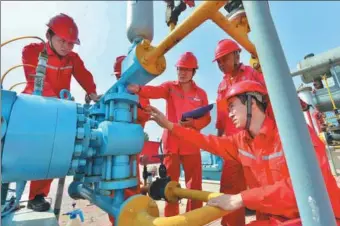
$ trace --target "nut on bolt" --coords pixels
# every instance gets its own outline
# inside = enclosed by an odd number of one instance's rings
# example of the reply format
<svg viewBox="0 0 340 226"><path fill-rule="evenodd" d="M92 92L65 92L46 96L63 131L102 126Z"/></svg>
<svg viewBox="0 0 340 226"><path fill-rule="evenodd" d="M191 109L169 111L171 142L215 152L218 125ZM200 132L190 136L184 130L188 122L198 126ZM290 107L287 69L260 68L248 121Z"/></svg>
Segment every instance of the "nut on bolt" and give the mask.
<svg viewBox="0 0 340 226"><path fill-rule="evenodd" d="M84 108L79 104L77 104L77 113L79 114L83 114L84 112Z"/></svg>
<svg viewBox="0 0 340 226"><path fill-rule="evenodd" d="M80 144L76 144L74 152L74 156L78 156L77 157L81 155L83 150L83 146Z"/></svg>
<svg viewBox="0 0 340 226"><path fill-rule="evenodd" d="M83 139L85 136L85 129L83 127L79 127L78 129L77 127L77 139Z"/></svg>

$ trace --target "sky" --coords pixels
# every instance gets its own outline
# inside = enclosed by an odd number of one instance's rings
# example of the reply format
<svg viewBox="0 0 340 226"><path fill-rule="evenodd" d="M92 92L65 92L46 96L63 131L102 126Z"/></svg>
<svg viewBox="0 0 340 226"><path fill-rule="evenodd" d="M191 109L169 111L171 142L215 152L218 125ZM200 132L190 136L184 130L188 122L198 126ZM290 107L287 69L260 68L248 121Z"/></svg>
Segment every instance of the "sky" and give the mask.
<svg viewBox="0 0 340 226"><path fill-rule="evenodd" d="M113 63L116 57L127 53L130 46L126 33L127 25L126 2L122 1L96 2L86 1L82 2L56 1L40 2L19 1L1 1L1 43L15 37L30 35L45 38L46 24L51 17L59 13L65 13L73 17L78 25L81 45L75 47L74 51L80 55L89 71L93 74L97 87L97 93L103 93L116 82L113 74ZM318 54L340 46L340 32L337 14L340 12L340 1L269 1L272 16L289 66L292 71L296 70L296 66L307 54L312 52ZM193 52L198 59L199 69L194 78L195 82L207 92L209 100L212 104L216 98L217 87L223 77L216 64L212 62L215 48L219 40L230 37L210 21L207 21L189 35L165 55L167 63L167 69L163 74L152 81L149 85L157 85L170 80L176 80L176 71L174 66L179 56L183 53L189 51ZM24 46L32 42L38 42L38 40L28 39L10 43L1 49L1 74L14 65L21 64L21 51ZM152 44L156 45L170 32L165 22L165 3L161 1L154 1L154 33ZM10 72L4 83L4 88L8 88L16 83L25 81L23 69L19 68ZM154 122L148 122L145 129L152 141L161 137L162 131ZM71 92L78 102L83 103L85 93L76 81L72 79ZM165 100L151 100L151 104L165 112ZM241 54L241 59L246 65L249 61L249 55L244 49ZM189 8L180 16L179 23L192 12L193 8ZM296 76L293 81L297 87L303 82ZM17 86L14 90L19 93L23 90L24 86ZM225 10L221 9L224 15Z"/></svg>

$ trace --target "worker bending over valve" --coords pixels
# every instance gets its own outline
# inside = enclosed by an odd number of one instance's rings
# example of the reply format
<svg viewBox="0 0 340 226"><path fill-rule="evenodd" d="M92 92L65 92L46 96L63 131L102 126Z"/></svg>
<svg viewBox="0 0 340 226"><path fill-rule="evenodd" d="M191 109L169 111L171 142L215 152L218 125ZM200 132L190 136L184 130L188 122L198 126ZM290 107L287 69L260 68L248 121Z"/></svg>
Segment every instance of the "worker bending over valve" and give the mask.
<svg viewBox="0 0 340 226"><path fill-rule="evenodd" d="M265 86L263 75L251 67L245 65L240 62L240 55L241 49L237 43L230 39L222 39L218 44L215 50L215 57L213 61L214 63L216 61L220 70L223 74L223 80L220 82L217 93L217 114L216 127L218 136L228 136L233 135L240 131L240 129L236 128L231 120L228 116L228 109L225 105L224 99L226 94L230 89L232 85L238 82L248 80L256 81ZM220 193L236 194L246 189L246 185L241 164L234 159L225 159L222 170L221 178ZM228 226L240 226L245 225L245 208L240 208L240 209L223 217L221 225ZM269 107L269 113L274 119L271 107Z"/></svg>
<svg viewBox="0 0 340 226"><path fill-rule="evenodd" d="M150 119L150 115L143 110L143 109L149 105L150 105L150 103L149 99L140 97L139 100L139 106L137 110L137 123L140 124L144 129L146 122ZM140 193L140 188L139 184L140 184L139 162L139 158L138 154L136 159L137 163L137 176L138 184L139 185L134 188L125 189L125 199L127 199L132 196ZM118 56L114 64L113 70L117 80L121 79L122 63L126 56ZM115 220L114 217L109 215L109 219L113 226L116 224L114 224ZM112 192L111 196L113 197L114 196L114 192Z"/></svg>
<svg viewBox="0 0 340 226"><path fill-rule="evenodd" d="M244 190L237 194L226 194L212 199L208 201L208 205L218 207L225 210L233 211L245 207L256 211L256 220L248 224L251 226L273 226L284 225L295 226L302 225L289 173L277 127L275 123L265 112L268 101L267 90L260 84L253 81L242 81L235 84L230 88L225 96L230 117L236 128L241 129L241 131L231 136L218 137L211 135L206 136L201 134L197 131L190 128L185 128L175 123L170 121L157 109L151 106L147 108L151 115L151 120L155 121L162 127L168 130L171 135L195 145L199 148L220 156L225 160L234 159L238 161L243 167L246 180L246 184L250 189ZM337 186L334 178L331 173L324 145L309 126L310 134L327 189L338 225L340 225L340 190ZM249 119L246 115L250 115Z"/></svg>
<svg viewBox="0 0 340 226"><path fill-rule="evenodd" d="M181 55L176 65L178 80L163 83L159 86L140 86L131 84L127 87L129 91L137 94L141 97L153 99L158 99L162 98L166 100L167 117L169 121L180 124L185 127L191 128L194 130L199 131L208 125L212 121L209 113L199 119L189 119L182 121L182 114L208 104L208 100L206 92L195 84L193 78L198 68L197 59L191 52L187 52ZM170 154L165 157L164 163L167 169L168 174L173 181L178 181L180 174L180 164L182 164L185 175L186 187L191 189L202 190L202 179L201 158L200 149L194 145L182 140L165 130L163 134L164 148L164 154ZM164 213L166 217L179 215L179 207L178 203L166 203ZM186 212L202 207L202 202L198 201L188 200Z"/></svg>
<svg viewBox="0 0 340 226"><path fill-rule="evenodd" d="M78 28L73 19L65 14L60 14L50 19L47 25L48 29L46 33L47 43L34 43L25 46L22 52L22 63L37 66L39 54L46 48L46 52L48 59L46 67L46 74L42 92L42 96L49 97L60 97L60 90L65 89L70 90L71 79L71 75L73 75L89 96L91 100L98 101L98 96L96 92L96 86L92 75L85 67L83 62L77 53L72 51L74 44L80 44L78 37ZM52 179L47 180L31 181L28 205L27 207L36 211L46 211L50 208L50 204L43 198L48 195L52 181ZM32 94L34 90L34 82L35 68L27 66L24 66L24 70L27 83L23 93L28 94Z"/></svg>

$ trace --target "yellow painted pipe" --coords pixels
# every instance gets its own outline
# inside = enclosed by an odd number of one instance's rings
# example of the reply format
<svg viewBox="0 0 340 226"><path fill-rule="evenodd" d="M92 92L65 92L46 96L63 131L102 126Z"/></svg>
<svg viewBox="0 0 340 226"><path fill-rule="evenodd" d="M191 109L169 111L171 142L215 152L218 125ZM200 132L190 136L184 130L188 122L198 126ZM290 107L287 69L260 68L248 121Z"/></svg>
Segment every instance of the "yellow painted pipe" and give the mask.
<svg viewBox="0 0 340 226"><path fill-rule="evenodd" d="M180 199L184 198L192 200L194 200L206 202L212 198L217 197L224 194L220 193L217 193L204 191L187 189L180 188L180 184L178 182L172 181L167 184L167 185L165 189L165 195L168 202L176 202Z"/></svg>
<svg viewBox="0 0 340 226"><path fill-rule="evenodd" d="M41 38L37 36L22 36L20 37L14 38L3 43L1 43L1 47L5 46L7 44L11 43L11 42L23 39L32 38L38 39L42 41L44 43L46 42Z"/></svg>
<svg viewBox="0 0 340 226"><path fill-rule="evenodd" d="M175 226L196 226L205 225L217 219L222 217L229 213L216 207L207 206L179 215L171 217L159 217L159 211L156 202L147 196L140 195L136 195L126 200L122 206L119 214L117 220L117 226L127 226L125 225L133 226Z"/></svg>
<svg viewBox="0 0 340 226"><path fill-rule="evenodd" d="M210 18L210 15L215 14L219 9L225 5L227 1L211 1L209 0L202 3L194 10L192 14L185 19L181 24L177 25L175 29L156 47L151 51L144 56L143 63L149 64L154 62L161 56L162 56L179 42L191 32L199 26L208 19Z"/></svg>
<svg viewBox="0 0 340 226"><path fill-rule="evenodd" d="M238 29L233 23L228 21L228 20L221 12L217 11L216 13L212 14L211 15L211 20L215 23L223 30L228 34L253 56L257 56L257 53L255 47L250 41L248 38L247 32L246 34L243 29Z"/></svg>
<svg viewBox="0 0 340 226"><path fill-rule="evenodd" d="M11 90L15 88L17 86L28 83L26 82L21 82L17 83L9 88L9 90Z"/></svg>
<svg viewBox="0 0 340 226"><path fill-rule="evenodd" d="M224 211L216 207L204 206L204 207L179 215L171 217L151 217L146 211L140 212L137 216L137 224L134 225L138 226L142 225L145 226L201 226L205 225L211 222L228 214L228 211Z"/></svg>
<svg viewBox="0 0 340 226"><path fill-rule="evenodd" d="M337 108L335 104L334 100L330 91L329 84L328 86L327 76L325 75L323 76L322 77L325 82L328 93L329 96L333 107L333 110L336 110Z"/></svg>
<svg viewBox="0 0 340 226"><path fill-rule="evenodd" d="M3 82L8 73L14 69L18 68L19 67L26 66L35 68L36 66L29 64L18 64L20 65L16 65L7 70L1 77L1 84L3 84Z"/></svg>

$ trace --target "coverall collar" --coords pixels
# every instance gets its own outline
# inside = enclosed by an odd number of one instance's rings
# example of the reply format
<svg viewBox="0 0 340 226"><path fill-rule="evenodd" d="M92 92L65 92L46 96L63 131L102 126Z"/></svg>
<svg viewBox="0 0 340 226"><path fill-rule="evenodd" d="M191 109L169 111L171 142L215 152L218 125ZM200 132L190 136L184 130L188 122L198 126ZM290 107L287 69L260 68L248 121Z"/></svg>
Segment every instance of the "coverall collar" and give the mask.
<svg viewBox="0 0 340 226"><path fill-rule="evenodd" d="M197 90L197 86L195 82L192 80L191 79L192 84L191 89L196 90ZM180 87L180 84L178 80L174 81L174 83L175 85Z"/></svg>
<svg viewBox="0 0 340 226"><path fill-rule="evenodd" d="M275 133L274 131L275 131L276 126L275 121L266 115L265 119L259 132L253 139L248 131L245 131L244 141L248 143L260 139L268 141L268 143L270 143L269 141L274 137Z"/></svg>

